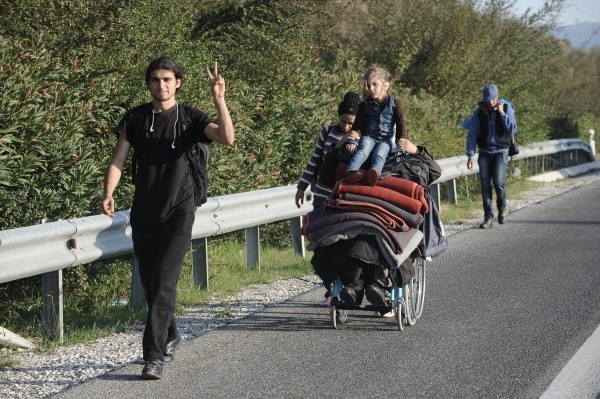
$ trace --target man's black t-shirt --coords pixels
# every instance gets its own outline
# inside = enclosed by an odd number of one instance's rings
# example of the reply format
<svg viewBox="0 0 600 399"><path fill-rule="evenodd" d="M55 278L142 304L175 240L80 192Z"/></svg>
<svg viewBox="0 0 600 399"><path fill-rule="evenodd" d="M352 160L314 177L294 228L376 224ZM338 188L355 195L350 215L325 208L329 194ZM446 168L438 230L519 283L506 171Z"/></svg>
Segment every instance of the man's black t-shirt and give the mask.
<svg viewBox="0 0 600 399"><path fill-rule="evenodd" d="M183 132L177 109L179 105L166 112L152 113L151 104L145 104L129 111L122 119L117 129L118 135L124 135L134 148L138 162L135 179L135 190L131 212L132 219L150 222L162 222L177 213L195 212L194 189L190 170L185 155L189 147L197 142L212 142L204 135L204 130L211 121L207 114L195 108L189 117L191 123ZM144 116L144 123L137 125L145 127L140 131L134 132L126 127L134 125L131 121L135 114Z"/></svg>

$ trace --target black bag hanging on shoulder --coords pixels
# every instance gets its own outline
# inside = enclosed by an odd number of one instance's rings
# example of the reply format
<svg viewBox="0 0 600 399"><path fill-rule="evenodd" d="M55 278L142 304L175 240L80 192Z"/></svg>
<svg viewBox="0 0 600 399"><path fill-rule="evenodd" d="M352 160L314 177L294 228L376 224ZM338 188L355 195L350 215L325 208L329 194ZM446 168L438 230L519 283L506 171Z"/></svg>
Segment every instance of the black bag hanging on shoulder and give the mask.
<svg viewBox="0 0 600 399"><path fill-rule="evenodd" d="M511 137L511 141L509 149L509 153L508 153L511 157L519 154L519 145L517 139L517 135L516 133Z"/></svg>
<svg viewBox="0 0 600 399"><path fill-rule="evenodd" d="M186 152L185 157L189 166L194 187L194 199L196 207L199 207L207 201L208 186L210 182L210 178L208 174L208 168L209 148L208 144L200 142L195 142ZM190 116L192 112L192 108L184 104L178 103L180 110L180 114L181 123L180 125L182 135L191 123Z"/></svg>
<svg viewBox="0 0 600 399"><path fill-rule="evenodd" d="M204 143L195 143L186 153L186 160L187 160L191 171L191 175L194 183L194 195L196 207L199 207L207 201L208 185L210 181L207 168L209 151L208 145Z"/></svg>

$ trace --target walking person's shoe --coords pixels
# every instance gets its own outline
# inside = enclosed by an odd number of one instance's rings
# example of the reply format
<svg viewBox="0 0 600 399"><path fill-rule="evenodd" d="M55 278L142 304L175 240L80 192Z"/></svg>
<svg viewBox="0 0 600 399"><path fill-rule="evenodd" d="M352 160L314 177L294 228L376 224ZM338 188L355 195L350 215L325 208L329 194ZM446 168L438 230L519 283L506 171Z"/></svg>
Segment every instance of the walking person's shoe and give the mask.
<svg viewBox="0 0 600 399"><path fill-rule="evenodd" d="M482 229L486 229L493 228L493 223L492 218L485 217L484 222L479 225L479 228Z"/></svg>
<svg viewBox="0 0 600 399"><path fill-rule="evenodd" d="M144 366L141 377L146 380L157 380L162 377L163 369L163 361L156 359L146 360Z"/></svg>
<svg viewBox="0 0 600 399"><path fill-rule="evenodd" d="M374 168L370 168L367 172L367 184L370 186L375 186L376 183L379 177L379 172Z"/></svg>
<svg viewBox="0 0 600 399"><path fill-rule="evenodd" d="M181 341L181 336L179 332L178 331L176 338L166 343L165 346L163 356L164 354L164 362L169 362L173 360L174 356L175 350Z"/></svg>
<svg viewBox="0 0 600 399"><path fill-rule="evenodd" d="M331 303L330 297L326 297L324 301L319 304L320 306L324 307L328 307L332 304Z"/></svg>
<svg viewBox="0 0 600 399"><path fill-rule="evenodd" d="M506 211L504 210L500 210L498 216L498 223L500 224L504 224L506 220Z"/></svg>

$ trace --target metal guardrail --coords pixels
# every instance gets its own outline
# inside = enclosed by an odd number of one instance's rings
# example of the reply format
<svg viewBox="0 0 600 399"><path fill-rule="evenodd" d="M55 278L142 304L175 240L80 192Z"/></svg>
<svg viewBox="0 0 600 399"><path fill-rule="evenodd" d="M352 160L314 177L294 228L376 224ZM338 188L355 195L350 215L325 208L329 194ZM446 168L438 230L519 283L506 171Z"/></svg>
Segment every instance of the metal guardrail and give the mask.
<svg viewBox="0 0 600 399"><path fill-rule="evenodd" d="M513 160L521 160L540 156L556 154L561 152L582 151L589 155L590 160L594 159L594 153L589 143L578 139L563 139L559 140L552 140L524 145L520 145L520 153L512 157ZM476 161L473 170L467 169L466 164L468 159L466 155L441 159L437 161L442 170L442 175L433 183L436 184L449 181L460 177L478 173L478 166ZM474 159L477 160L477 153Z"/></svg>
<svg viewBox="0 0 600 399"><path fill-rule="evenodd" d="M129 211L115 212L115 218L101 215L51 222L38 225L0 231L0 283L33 276L99 260L132 253L133 249L131 234ZM197 211L192 231L192 239L208 237L302 216L312 210L311 203L306 203L299 209L294 205L295 185L209 198Z"/></svg>
<svg viewBox="0 0 600 399"><path fill-rule="evenodd" d="M122 255L133 252L129 219L129 211L116 212L114 218L101 215L51 222L38 225L0 231L0 283L47 273L58 272L65 268ZM296 252L303 252L303 242L299 235L300 217L313 209L309 198L299 210L294 203L296 185L280 187L210 198L196 213L196 218L192 231L193 243L202 240L200 247L206 252L206 238L246 228L247 258L254 258L246 263L251 267L259 262L259 249L258 226L289 219L293 222L292 234ZM588 160L594 160L594 152L588 143L578 139L563 139L523 145L519 154L512 159L517 160L560 153L576 153L581 151ZM476 162L473 171L466 168L467 156L456 156L436 161L441 165L442 173L432 186L432 192L439 206L439 184L446 182L448 191L448 198L453 203L456 199L456 178L478 173ZM44 295L52 307L48 317L57 317L58 312L62 318L62 309L55 310L56 303L62 303L62 284L60 276L50 279L52 285ZM205 252L202 256L194 256L195 268L205 268L204 272L193 273L198 285L208 286L207 257ZM137 292L137 303L143 302L143 296ZM132 289L140 286L132 281ZM136 303L132 293L132 303Z"/></svg>
<svg viewBox="0 0 600 399"><path fill-rule="evenodd" d="M125 254L132 253L131 233L129 223L129 211L116 212L114 218L100 215L75 219L64 220L8 230L0 232L0 283L32 276L65 268ZM196 213L196 219L192 232L192 239L208 237L302 216L312 209L309 200L299 209L294 205L295 185L280 187L216 197L211 197ZM512 158L517 160L575 150L584 151L592 161L593 154L589 144L579 139L561 139L521 146L521 153ZM473 171L466 168L467 156L455 156L437 161L442 170L442 175L433 184L446 182L478 172L476 162Z"/></svg>

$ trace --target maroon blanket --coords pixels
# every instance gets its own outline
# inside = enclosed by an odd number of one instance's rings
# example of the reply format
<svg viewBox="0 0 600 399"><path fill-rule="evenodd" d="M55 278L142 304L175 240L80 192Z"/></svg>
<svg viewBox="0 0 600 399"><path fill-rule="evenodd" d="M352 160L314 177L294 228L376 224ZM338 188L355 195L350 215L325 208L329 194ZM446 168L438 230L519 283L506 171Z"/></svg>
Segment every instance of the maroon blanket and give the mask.
<svg viewBox="0 0 600 399"><path fill-rule="evenodd" d="M424 217L420 213L412 214L388 202L376 198L347 193L341 195L339 199L331 199L326 200L325 205L326 209L334 208L348 210L368 210L381 214L383 217L393 219L398 226L402 226L406 225L413 228L418 228L423 221ZM407 230L403 226L402 230Z"/></svg>
<svg viewBox="0 0 600 399"><path fill-rule="evenodd" d="M419 199L415 199L401 193L385 187L374 186L374 187L357 184L346 183L338 180L331 195L334 198L339 198L339 196L345 193L356 194L375 198L392 203L394 205L407 211L412 214L420 213L424 213L426 212L421 212L423 205Z"/></svg>
<svg viewBox="0 0 600 399"><path fill-rule="evenodd" d="M421 202L422 206L420 213L424 214L428 212L428 203L425 194L425 187L406 179L394 176L388 176L387 178L379 179L376 183L376 187L384 187L418 200Z"/></svg>
<svg viewBox="0 0 600 399"><path fill-rule="evenodd" d="M409 180L395 176L390 176L377 180L375 187L384 187L405 195L411 198L419 200L421 202L422 206L420 213L424 214L428 212L428 205L425 194L425 188L418 184ZM338 180L341 180L346 170L346 164L340 163L337 168L336 173ZM367 187L365 178L356 185L363 184ZM361 169L366 177L367 170Z"/></svg>

